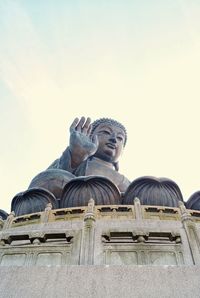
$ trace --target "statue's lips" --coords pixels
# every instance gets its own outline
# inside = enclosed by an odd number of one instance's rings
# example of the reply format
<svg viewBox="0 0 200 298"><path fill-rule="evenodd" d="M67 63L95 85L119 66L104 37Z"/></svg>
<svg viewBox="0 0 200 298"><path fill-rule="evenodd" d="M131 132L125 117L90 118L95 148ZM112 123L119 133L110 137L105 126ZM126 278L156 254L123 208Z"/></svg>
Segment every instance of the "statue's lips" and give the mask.
<svg viewBox="0 0 200 298"><path fill-rule="evenodd" d="M116 149L116 145L115 145L111 143L107 143L106 146L111 149Z"/></svg>

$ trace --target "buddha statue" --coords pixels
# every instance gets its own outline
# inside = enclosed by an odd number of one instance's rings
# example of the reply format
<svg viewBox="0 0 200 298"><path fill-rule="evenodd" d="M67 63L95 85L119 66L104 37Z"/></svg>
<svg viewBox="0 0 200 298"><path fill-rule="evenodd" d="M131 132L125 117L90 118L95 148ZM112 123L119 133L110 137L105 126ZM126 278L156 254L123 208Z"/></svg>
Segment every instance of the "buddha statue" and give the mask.
<svg viewBox="0 0 200 298"><path fill-rule="evenodd" d="M99 193L97 200L99 202L99 198L102 196L106 197L112 194L110 193L119 193L116 197L118 198L120 193L124 193L130 184L129 180L124 176L118 172L119 166L119 159L127 141L127 133L125 127L117 121L109 118L102 118L97 120L92 123L90 118L81 117L80 119L76 118L74 120L70 127L70 136L69 145L64 151L61 157L55 160L48 168L48 169L38 174L30 183L28 192L21 194L30 197L29 190L36 188L41 188L41 194L44 196L43 188L53 194L58 201L62 199L63 192L68 191L65 186L70 181L76 179L72 185L77 185L81 183L86 183L87 190L91 189L96 189L96 194ZM110 204L110 200L107 202L102 201L102 204ZM120 203L117 198L113 203ZM45 194L45 200L49 195L50 194ZM87 177L91 177L92 179L87 180ZM37 191L37 200L38 198L38 189ZM106 178L108 182L104 182ZM79 186L75 186L76 190ZM84 194L87 198L87 193ZM22 202L21 195L20 195L20 199ZM74 201L73 205L77 203ZM17 194L18 202L19 198Z"/></svg>
<svg viewBox="0 0 200 298"><path fill-rule="evenodd" d="M75 118L70 127L70 134L69 145L64 151L60 158L56 159L46 170L38 174L31 182L27 190L18 194L13 198L11 208L17 216L29 213L33 213L43 211L48 203L52 204L53 209L73 207L86 206L89 199L93 199L97 205L129 205L133 204L133 198L138 197L143 205L158 205L172 207L177 207L179 202L184 200L177 184L169 178L159 178L146 176L135 179L132 183L123 175L118 172L119 168L119 159L123 151L127 141L127 133L125 128L122 124L115 120L107 118L102 118L97 120L92 123L90 118L80 117L82 118Z"/></svg>
<svg viewBox="0 0 200 298"><path fill-rule="evenodd" d="M127 140L127 135L125 127L117 121L107 118L102 118L91 123L91 119L89 118L81 117L81 119L76 118L70 126L70 139L69 146L66 148L61 157L53 162L48 169L59 169L64 170L76 176L87 176L94 175L103 176L109 179L119 188L120 192L125 192L130 183L127 178L118 172L119 167L118 164L119 158L123 150Z"/></svg>

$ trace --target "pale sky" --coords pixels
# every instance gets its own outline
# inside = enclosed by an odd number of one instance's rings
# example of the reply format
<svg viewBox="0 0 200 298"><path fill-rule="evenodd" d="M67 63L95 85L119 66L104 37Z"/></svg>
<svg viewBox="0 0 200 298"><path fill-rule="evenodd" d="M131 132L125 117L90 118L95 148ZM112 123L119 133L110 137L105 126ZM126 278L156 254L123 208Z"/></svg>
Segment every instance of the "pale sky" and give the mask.
<svg viewBox="0 0 200 298"><path fill-rule="evenodd" d="M1 120L0 133L1 137L0 164L1 198L0 209L10 212L11 201L15 194L25 190L34 176L48 167L51 162L59 156L68 144L68 128L75 117L89 116L94 120L100 117L111 117L123 123L128 130L128 141L120 163L120 172L132 180L145 175L170 178L178 184L186 201L194 191L200 190L200 149L199 132L200 66L200 0L192 0L76 0L1 0L0 5L0 116Z"/></svg>

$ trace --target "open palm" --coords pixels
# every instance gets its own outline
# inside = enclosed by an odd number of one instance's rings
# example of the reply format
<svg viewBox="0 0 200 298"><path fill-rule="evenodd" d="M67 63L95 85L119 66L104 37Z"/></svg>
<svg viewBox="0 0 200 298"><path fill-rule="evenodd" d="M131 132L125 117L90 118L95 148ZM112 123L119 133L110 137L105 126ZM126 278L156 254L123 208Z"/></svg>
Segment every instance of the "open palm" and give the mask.
<svg viewBox="0 0 200 298"><path fill-rule="evenodd" d="M94 155L98 148L98 140L96 135L92 140L91 135L91 130L92 128L91 123L91 119L89 118L85 119L85 117L81 117L81 119L76 118L73 122L70 127L70 150L74 155L78 155L84 159L88 158L90 156Z"/></svg>

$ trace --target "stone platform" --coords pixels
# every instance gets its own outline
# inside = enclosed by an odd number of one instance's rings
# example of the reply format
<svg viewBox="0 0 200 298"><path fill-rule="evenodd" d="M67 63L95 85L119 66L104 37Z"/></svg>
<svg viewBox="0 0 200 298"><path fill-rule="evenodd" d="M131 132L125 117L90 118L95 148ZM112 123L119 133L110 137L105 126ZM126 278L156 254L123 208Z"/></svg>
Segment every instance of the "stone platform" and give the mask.
<svg viewBox="0 0 200 298"><path fill-rule="evenodd" d="M200 297L200 212L186 209L183 203L177 208L141 205L139 200L135 199L133 205L111 205L95 206L92 198L86 207L68 208L53 210L50 205L42 212L15 217L12 212L6 220L0 220L0 297L115 297Z"/></svg>
<svg viewBox="0 0 200 298"><path fill-rule="evenodd" d="M158 266L154 267L150 266L62 266L48 267L0 267L0 297L5 298L25 298L29 297L40 298L59 298L63 297L70 298L80 298L85 297L90 298L112 298L131 297L140 298L144 297L153 298L200 298L200 266Z"/></svg>

